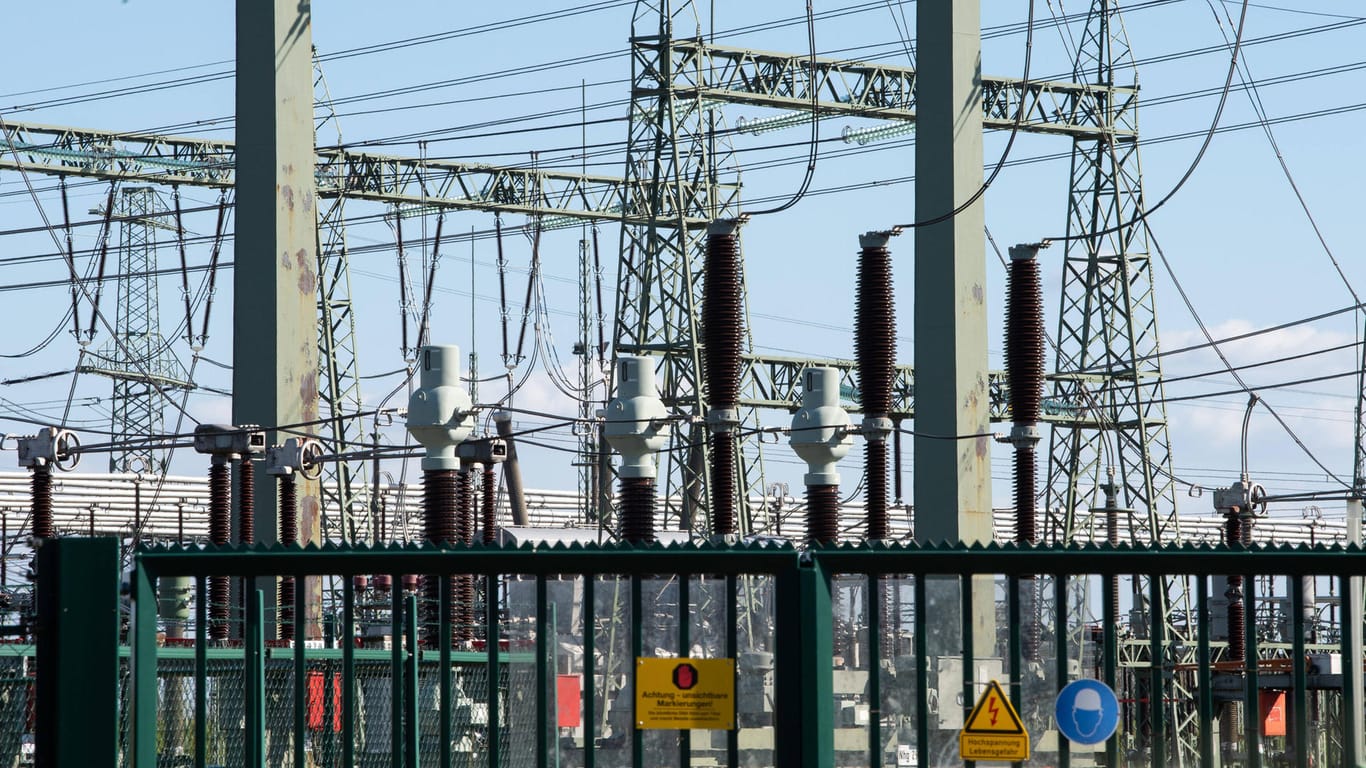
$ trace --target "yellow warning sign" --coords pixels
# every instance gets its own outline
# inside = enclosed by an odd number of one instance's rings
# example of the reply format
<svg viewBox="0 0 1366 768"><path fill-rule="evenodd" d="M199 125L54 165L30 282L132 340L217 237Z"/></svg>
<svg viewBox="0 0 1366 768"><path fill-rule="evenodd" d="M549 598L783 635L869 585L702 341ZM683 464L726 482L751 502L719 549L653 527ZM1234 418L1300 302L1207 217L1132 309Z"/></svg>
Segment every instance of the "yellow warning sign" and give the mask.
<svg viewBox="0 0 1366 768"><path fill-rule="evenodd" d="M734 659L654 658L639 657L635 672L635 717L637 729L733 729L735 720L735 672Z"/></svg>
<svg viewBox="0 0 1366 768"><path fill-rule="evenodd" d="M997 682L992 680L969 715L959 736L960 758L966 760L1019 761L1029 759L1030 739L1018 714Z"/></svg>

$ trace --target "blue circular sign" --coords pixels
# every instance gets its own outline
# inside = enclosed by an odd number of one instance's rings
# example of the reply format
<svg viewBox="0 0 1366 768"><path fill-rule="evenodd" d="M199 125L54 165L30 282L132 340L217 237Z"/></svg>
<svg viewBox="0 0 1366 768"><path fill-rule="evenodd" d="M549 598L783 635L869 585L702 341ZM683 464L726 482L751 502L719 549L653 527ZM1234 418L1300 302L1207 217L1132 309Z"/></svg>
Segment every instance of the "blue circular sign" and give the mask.
<svg viewBox="0 0 1366 768"><path fill-rule="evenodd" d="M1056 697L1055 716L1059 733L1078 745L1093 745L1103 743L1116 731L1119 720L1119 702L1113 690L1100 681L1092 679L1079 679L1067 685Z"/></svg>

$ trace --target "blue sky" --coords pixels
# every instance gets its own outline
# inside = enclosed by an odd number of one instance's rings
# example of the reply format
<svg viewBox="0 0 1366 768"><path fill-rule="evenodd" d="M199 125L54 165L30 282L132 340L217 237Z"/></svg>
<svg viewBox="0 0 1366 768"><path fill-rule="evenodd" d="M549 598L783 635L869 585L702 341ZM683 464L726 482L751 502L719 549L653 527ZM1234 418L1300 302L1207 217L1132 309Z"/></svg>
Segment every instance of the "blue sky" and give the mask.
<svg viewBox="0 0 1366 768"><path fill-rule="evenodd" d="M1283 161L1351 285L1366 287L1358 234L1363 148L1360 53L1366 42L1360 7L1347 0L1253 3L1248 10L1243 60L1270 119L1280 160L1241 88L1230 94L1221 125L1253 127L1219 133L1189 181L1150 221L1152 232L1200 318L1217 338L1282 324L1349 306L1354 302L1296 200ZM536 162L578 168L579 144L611 145L590 151L589 172L621 175L631 4L602 2L566 19L509 26L500 21L560 10L569 3L465 4L407 2L383 5L345 1L315 5L314 39L339 116L342 144L375 152L517 164ZM15 34L0 52L0 113L6 120L230 138L233 89L230 76L234 29L231 3L57 1L16 11ZM903 140L871 145L862 154L837 141L824 143L809 195L785 213L754 220L743 232L754 347L775 353L851 357L856 235L911 218L915 149ZM1237 2L1132 2L1124 20L1139 68L1143 178L1148 201L1163 198L1190 167L1225 80ZM381 223L352 226L353 265L361 366L368 403L376 403L402 380L388 373L401 367L394 233ZM470 242L444 244L432 313L434 340L478 348L483 376L501 370L498 289L492 240L475 242L472 308ZM1224 485L1236 479L1245 394L1173 402L1169 409L1176 475L1202 486ZM1067 199L1067 161L1008 164L986 196L988 227L1001 247L1063 232ZM1261 392L1316 457L1341 478L1350 479L1354 379L1340 377ZM817 2L816 43L822 54L906 64L915 5ZM778 51L806 51L802 2L699 4L702 30L716 29L718 43ZM747 200L782 199L800 184L808 127L734 138ZM566 366L574 365L579 228L546 234L542 247L550 342ZM1250 424L1249 460L1254 476L1276 493L1326 488L1325 475L1264 410ZM1353 343L1360 334L1361 316L1347 313L1225 346L1234 365L1245 365ZM4 292L12 324L0 353L15 354L45 338L69 302L65 287ZM985 3L983 70L991 75L1020 76L1026 36L999 32L1024 21L1026 3ZM31 427L5 416L60 419L72 378L0 387L0 432L27 432ZM0 235L0 286L65 278L60 262L11 260L53 250L46 232ZM1236 389L1228 374L1179 379L1222 366L1208 350L1170 356L1164 363L1170 398ZM1170 275L1156 265L1157 317L1165 350L1204 342ZM1254 387L1348 372L1356 366L1351 348L1243 371ZM1040 24L1035 35L1031 77L1066 78L1079 25ZM912 360L913 250L910 236L895 241L900 361ZM31 228L43 223L20 175L0 173L0 231ZM39 354L0 363L5 379L72 369L77 345L64 331ZM532 452L527 483L565 489L575 483L568 453ZM107 424L109 382L81 376L71 421ZM569 416L575 407L539 372L517 396L521 407ZM515 335L530 248L526 237L511 233L505 240ZM206 358L230 364L230 286L221 280ZM991 361L1000 368L1003 272L990 256ZM1021 135L1012 150L1013 161L1066 152L1065 138ZM783 444L766 454L771 479L800 487L802 467ZM1049 332L1056 332L1060 247L1043 255ZM78 221L103 200L107 187L73 184L71 207ZM461 30L440 40L340 59L335 54L390 41ZM204 422L227 419L227 399L196 393L189 411ZM615 275L618 228L604 225L599 234L609 292ZM447 233L490 229L492 215L465 212L447 217ZM31 177L48 218L60 221L60 202L51 177ZM1037 20L1086 11L1081 0L1037 0ZM998 505L1009 504L1008 450L993 451ZM181 315L173 279L162 290L163 327L173 327ZM226 389L229 372L204 362L202 384ZM435 230L435 218L404 220L405 237ZM204 462L182 450L172 468L196 475ZM128 95L69 103L72 97L113 88L132 89ZM1006 142L998 133L987 137L984 162L994 164ZM186 188L185 206L212 205L213 192ZM727 106L726 122L770 114L750 107ZM212 212L186 217L191 232L212 232ZM858 479L857 450L841 465L847 487ZM1209 495L1181 501L1185 512L1209 513ZM75 238L78 252L92 248L95 227L82 227ZM836 137L851 120L822 121L821 137ZM378 206L350 204L353 217L380 213ZM186 78L203 82L152 89L149 84ZM425 146L390 138L427 132ZM191 248L191 263L207 261L208 248ZM765 425L786 424L785 414L765 414ZM1303 503L1275 510L1297 518ZM564 109L559 118L517 119ZM1341 502L1327 502L1323 510L1341 516ZM567 430L549 441L572 446Z"/></svg>

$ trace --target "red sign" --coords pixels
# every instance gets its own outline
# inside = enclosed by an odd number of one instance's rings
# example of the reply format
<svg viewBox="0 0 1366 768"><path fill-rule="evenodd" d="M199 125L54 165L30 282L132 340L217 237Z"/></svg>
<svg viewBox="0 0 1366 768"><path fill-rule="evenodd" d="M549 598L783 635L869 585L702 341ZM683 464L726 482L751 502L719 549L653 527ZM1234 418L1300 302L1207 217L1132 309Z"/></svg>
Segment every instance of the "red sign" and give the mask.
<svg viewBox="0 0 1366 768"><path fill-rule="evenodd" d="M306 704L307 726L310 730L318 731L323 730L325 708L326 682L324 675L321 671L308 671L306 679ZM341 732L342 689L340 672L332 675L332 732Z"/></svg>
<svg viewBox="0 0 1366 768"><path fill-rule="evenodd" d="M576 728L582 726L581 687L581 674L559 674L556 679L556 695L557 727L564 728Z"/></svg>
<svg viewBox="0 0 1366 768"><path fill-rule="evenodd" d="M674 686L680 690L690 690L698 683L698 670L694 665L685 662L677 665L674 669L672 675Z"/></svg>
<svg viewBox="0 0 1366 768"><path fill-rule="evenodd" d="M1262 718L1262 736L1287 736L1286 711L1286 691L1262 691L1259 693Z"/></svg>

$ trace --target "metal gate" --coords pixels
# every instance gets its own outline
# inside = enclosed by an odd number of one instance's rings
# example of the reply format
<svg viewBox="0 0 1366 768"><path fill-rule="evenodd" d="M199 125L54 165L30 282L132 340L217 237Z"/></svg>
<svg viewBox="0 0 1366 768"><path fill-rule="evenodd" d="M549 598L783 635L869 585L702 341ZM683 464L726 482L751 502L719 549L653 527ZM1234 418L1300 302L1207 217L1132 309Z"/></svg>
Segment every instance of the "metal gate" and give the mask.
<svg viewBox="0 0 1366 768"><path fill-rule="evenodd" d="M116 541L67 539L45 543L39 553L37 745L41 765L411 766L901 766L959 765L957 732L990 681L998 682L1020 715L1035 766L1356 765L1360 754L1361 623L1359 582L1366 560L1357 548L938 547L862 545L800 550L774 543L683 546L459 547L151 549L140 552L120 596ZM732 659L734 728L715 730L647 730L636 717L635 660L655 657ZM1120 695L1119 728L1096 747L1072 744L1058 731L1053 699L1076 678L1101 679ZM156 587L190 576L194 615L180 644L162 637ZM244 597L229 615L230 641L210 643L207 579L213 576L239 580ZM279 576L293 576L306 642L275 642L274 592ZM1248 614L1239 637L1226 636L1235 598Z"/></svg>

